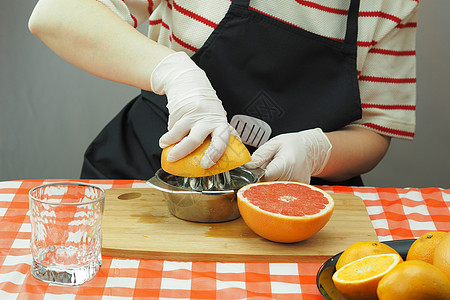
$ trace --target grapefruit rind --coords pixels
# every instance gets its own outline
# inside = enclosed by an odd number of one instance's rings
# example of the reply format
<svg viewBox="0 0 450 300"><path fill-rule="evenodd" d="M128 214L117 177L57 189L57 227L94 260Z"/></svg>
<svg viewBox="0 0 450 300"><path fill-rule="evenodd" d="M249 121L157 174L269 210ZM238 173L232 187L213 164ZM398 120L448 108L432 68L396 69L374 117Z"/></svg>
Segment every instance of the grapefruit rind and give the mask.
<svg viewBox="0 0 450 300"><path fill-rule="evenodd" d="M286 243L292 243L302 241L311 237L321 230L329 221L334 210L334 199L327 193L320 189L310 185L302 183L290 181L278 181L274 182L264 182L249 184L240 189L237 194L238 206L242 217L247 226L257 234L264 238L275 242ZM318 192L328 200L328 204L320 212L313 215L295 216L288 216L276 213L268 212L249 202L243 195L244 192L254 186L261 185L279 184L277 183L294 184L301 185Z"/></svg>
<svg viewBox="0 0 450 300"><path fill-rule="evenodd" d="M207 169L203 169L200 165L201 159L209 146L212 138L209 135L201 145L188 155L174 162L168 162L167 157L169 152L176 144L171 145L163 149L161 156L161 168L166 172L173 175L183 177L203 177L215 175L234 169L243 165L251 160L251 156L245 145L237 138L233 136L230 136L226 150L216 164Z"/></svg>

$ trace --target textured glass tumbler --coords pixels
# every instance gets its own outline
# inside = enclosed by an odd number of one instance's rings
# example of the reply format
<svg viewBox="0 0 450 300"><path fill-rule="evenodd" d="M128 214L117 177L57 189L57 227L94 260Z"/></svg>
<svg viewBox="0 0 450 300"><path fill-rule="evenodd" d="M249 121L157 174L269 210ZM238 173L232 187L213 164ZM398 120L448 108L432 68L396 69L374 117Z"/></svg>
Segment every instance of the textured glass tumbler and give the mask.
<svg viewBox="0 0 450 300"><path fill-rule="evenodd" d="M100 268L102 261L101 253L102 243L101 223L104 205L105 193L103 189L92 185L81 183L53 183L35 187L29 191L31 229L31 251L33 259L31 270L32 275L38 279L48 282L63 285L79 285L93 278Z"/></svg>

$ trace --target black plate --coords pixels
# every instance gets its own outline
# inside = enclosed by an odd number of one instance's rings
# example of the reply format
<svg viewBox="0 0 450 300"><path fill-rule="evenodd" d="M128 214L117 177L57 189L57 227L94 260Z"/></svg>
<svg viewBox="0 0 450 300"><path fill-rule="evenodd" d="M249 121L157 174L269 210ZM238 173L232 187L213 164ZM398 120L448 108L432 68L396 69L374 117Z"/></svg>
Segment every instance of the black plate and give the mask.
<svg viewBox="0 0 450 300"><path fill-rule="evenodd" d="M325 299L330 300L345 300L346 298L340 294L338 290L336 289L332 280L332 276L336 270L335 266L338 260L342 253L342 252L329 259L322 265L318 271L316 278L316 284L318 288L320 293ZM404 240L399 240L383 242L383 243L388 245L397 251L402 257L405 261L408 251L415 239L406 239Z"/></svg>

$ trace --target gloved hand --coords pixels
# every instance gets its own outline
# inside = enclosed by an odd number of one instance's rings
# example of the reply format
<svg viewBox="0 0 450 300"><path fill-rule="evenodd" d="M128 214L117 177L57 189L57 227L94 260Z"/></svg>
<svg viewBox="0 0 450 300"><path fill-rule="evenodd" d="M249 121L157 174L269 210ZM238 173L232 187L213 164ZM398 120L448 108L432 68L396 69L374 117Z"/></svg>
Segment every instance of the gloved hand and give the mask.
<svg viewBox="0 0 450 300"><path fill-rule="evenodd" d="M230 134L237 135L233 127L228 123L225 111L206 75L190 58L185 52L176 52L164 58L153 71L151 77L151 86L153 91L158 94L166 94L168 101L167 107L169 111L168 130L159 140L159 146L163 148L180 141L170 152L167 159L172 162L180 159L187 155L201 145L206 137L211 134L211 143L200 163L201 167L206 169L212 166L221 157L227 146Z"/></svg>
<svg viewBox="0 0 450 300"><path fill-rule="evenodd" d="M265 174L262 180L267 181L280 180L297 181L305 183L310 183L310 177L320 174L327 163L331 153L332 145L327 137L320 128L317 128L294 133L281 134L271 139L257 149L252 156L252 161L246 164L249 169L260 167L265 169Z"/></svg>

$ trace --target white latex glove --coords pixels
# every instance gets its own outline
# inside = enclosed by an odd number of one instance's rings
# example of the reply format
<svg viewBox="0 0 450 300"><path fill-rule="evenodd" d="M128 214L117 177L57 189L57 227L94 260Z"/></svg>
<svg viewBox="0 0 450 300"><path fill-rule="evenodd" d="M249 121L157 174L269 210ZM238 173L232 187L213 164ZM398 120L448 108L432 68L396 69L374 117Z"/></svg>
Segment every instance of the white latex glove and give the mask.
<svg viewBox="0 0 450 300"><path fill-rule="evenodd" d="M151 77L151 86L153 91L158 94L166 94L168 101L167 107L169 111L168 130L159 140L159 146L163 148L180 141L170 152L167 158L171 162L176 161L184 157L200 146L209 134L212 138L211 143L200 163L201 167L206 169L212 166L221 157L227 146L231 132L236 136L237 134L228 122L226 116L226 112L217 96L204 71L195 64L185 52L176 52L164 58L153 71Z"/></svg>
<svg viewBox="0 0 450 300"><path fill-rule="evenodd" d="M266 170L262 181L284 180L295 181L306 183L310 183L310 178L321 173L327 163L331 153L332 145L327 137L320 128L317 128L294 133L281 134L271 139L257 149L252 156L252 161L246 164L246 167L251 168L261 167Z"/></svg>

